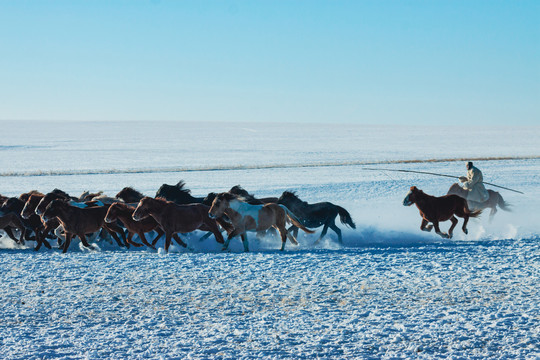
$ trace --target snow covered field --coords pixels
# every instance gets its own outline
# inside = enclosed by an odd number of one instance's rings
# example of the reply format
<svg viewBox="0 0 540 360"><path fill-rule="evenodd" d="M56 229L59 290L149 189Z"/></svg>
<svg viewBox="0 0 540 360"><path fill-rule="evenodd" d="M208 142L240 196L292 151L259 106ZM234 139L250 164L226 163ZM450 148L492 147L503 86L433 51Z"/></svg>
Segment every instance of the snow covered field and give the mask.
<svg viewBox="0 0 540 360"><path fill-rule="evenodd" d="M293 190L307 202L330 201L348 209L358 229L343 228L344 244L339 246L332 230L318 246L313 244L321 229L315 235L299 235L299 247L288 244L284 253L279 252L280 241L271 238L260 241L250 236L250 253L244 255L240 241L233 239L229 253L223 253L212 237L199 243L197 233L187 237L191 251L174 247L171 254L143 249L125 250L100 241L98 251L81 250L76 240L64 256L57 249L34 252L30 247L20 248L4 238L0 240L0 302L0 358L296 358L538 358L540 354L540 247L540 148L538 144L540 128L473 128L464 133L463 129L450 127L413 128L311 124L51 123L2 123L6 139L0 145L0 194L14 196L34 188L46 193L56 187L77 195L84 190L102 190L112 196L126 185L152 196L162 183L173 184L183 179L196 197L212 191L224 191L237 184L260 197L280 195L283 190ZM454 180L418 174L364 170L368 167L419 170L460 176L466 172L463 158L505 158L475 161L486 181L522 191L523 195L501 190L504 199L513 205L513 212L499 212L491 223L487 213L469 222L469 236L457 231L451 241L419 230L420 220L416 207L404 207L401 202L412 184L432 195L444 195Z"/></svg>

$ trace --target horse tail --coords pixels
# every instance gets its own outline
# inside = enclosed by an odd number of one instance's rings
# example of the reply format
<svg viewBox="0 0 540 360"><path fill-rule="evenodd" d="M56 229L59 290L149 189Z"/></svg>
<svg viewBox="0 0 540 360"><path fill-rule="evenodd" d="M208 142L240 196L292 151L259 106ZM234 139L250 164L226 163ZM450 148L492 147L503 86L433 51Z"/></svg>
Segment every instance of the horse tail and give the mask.
<svg viewBox="0 0 540 360"><path fill-rule="evenodd" d="M351 217L351 216L347 210L341 207L336 205L337 210L338 208L338 213L340 217L341 222L349 226L353 229L356 229L356 226Z"/></svg>
<svg viewBox="0 0 540 360"><path fill-rule="evenodd" d="M279 206L284 210L287 216L287 217L291 223L302 230L307 233L314 233L315 231L309 229L302 225L295 215L285 206L280 204Z"/></svg>
<svg viewBox="0 0 540 360"><path fill-rule="evenodd" d="M498 194L498 197L497 204L502 210L511 212L510 204L506 202L500 194Z"/></svg>

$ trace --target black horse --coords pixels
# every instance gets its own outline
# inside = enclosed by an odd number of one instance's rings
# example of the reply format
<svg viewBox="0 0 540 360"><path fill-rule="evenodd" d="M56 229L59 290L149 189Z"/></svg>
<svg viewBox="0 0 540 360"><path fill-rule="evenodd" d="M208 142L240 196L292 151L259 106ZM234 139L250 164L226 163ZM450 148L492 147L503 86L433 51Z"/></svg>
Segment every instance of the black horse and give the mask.
<svg viewBox="0 0 540 360"><path fill-rule="evenodd" d="M324 202L312 204L303 201L293 192L285 191L278 200L278 203L287 207L291 212L295 214L300 222L305 226L309 228L316 228L324 225L322 232L319 238L316 242L320 241L327 233L329 227L337 234L339 242L342 243L342 237L341 230L335 225L335 220L338 214L342 223L355 229L356 227L348 211L341 207L328 202ZM293 236L297 237L298 229L296 226L292 225L287 231L293 232Z"/></svg>
<svg viewBox="0 0 540 360"><path fill-rule="evenodd" d="M118 193L117 193L115 197L125 202L126 203L138 203L145 195L131 187L125 187Z"/></svg>
<svg viewBox="0 0 540 360"><path fill-rule="evenodd" d="M185 188L185 183L181 179L176 185L172 185L164 184L159 188L156 194L155 198L162 198L180 205L195 203L203 203L205 198L199 197L193 197L190 190Z"/></svg>

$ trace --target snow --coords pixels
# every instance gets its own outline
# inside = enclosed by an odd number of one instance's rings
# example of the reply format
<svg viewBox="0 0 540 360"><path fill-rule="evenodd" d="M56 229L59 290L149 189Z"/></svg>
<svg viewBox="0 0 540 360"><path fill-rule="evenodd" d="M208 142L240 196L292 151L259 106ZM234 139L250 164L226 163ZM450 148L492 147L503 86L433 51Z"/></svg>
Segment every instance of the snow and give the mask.
<svg viewBox="0 0 540 360"><path fill-rule="evenodd" d="M540 356L539 252L540 149L537 144L540 128L474 128L469 131L451 127L405 128L347 125L314 125L143 123L4 123L5 132L29 136L11 136L1 147L0 194L13 196L35 188L46 193L56 187L77 195L86 190L102 190L110 196L129 185L152 196L162 183L174 184L182 178L195 197L239 185L258 196L275 196L292 189L306 202L331 201L347 209L358 227L355 231L339 223L345 243L339 245L332 230L319 244L314 244L322 228L312 235L299 234L299 247L288 243L283 253L278 239L249 237L250 253L244 253L240 239L232 240L228 253L211 237L199 242L200 232L182 236L189 245L187 250L173 245L168 255L160 248L157 252L146 248L125 250L103 240L97 243L98 250L87 250L74 240L67 255L56 249L33 252L31 241L23 248L4 238L0 239L1 307L0 318L0 358L19 359L64 358L92 359L111 358L428 358L536 358ZM421 232L418 209L401 205L412 184L432 195L444 195L453 179L408 173L364 170L366 162L377 163L371 167L428 171L459 176L465 174L465 161L447 159L502 157L506 160L476 160L486 181L522 191L525 195L500 190L514 211L499 211L491 222L488 212L469 222L469 235L462 234L459 224L452 239L443 239L433 233ZM41 175L52 171L63 175ZM450 222L440 225L445 232Z"/></svg>

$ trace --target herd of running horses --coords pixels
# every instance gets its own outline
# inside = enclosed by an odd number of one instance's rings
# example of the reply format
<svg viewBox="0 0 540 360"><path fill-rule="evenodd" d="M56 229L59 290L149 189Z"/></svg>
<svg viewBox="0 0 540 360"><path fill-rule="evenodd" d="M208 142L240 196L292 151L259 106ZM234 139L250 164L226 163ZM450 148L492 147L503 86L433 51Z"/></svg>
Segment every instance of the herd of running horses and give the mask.
<svg viewBox="0 0 540 360"><path fill-rule="evenodd" d="M122 247L148 247L154 249L158 240L165 236L164 251L168 251L173 239L182 247L188 247L179 235L199 230L206 232L201 240L213 235L218 243L223 244L223 250L227 249L231 240L237 236L241 238L245 251L249 251L247 232L254 231L259 238L269 233L281 237L281 250L284 250L287 238L292 244L298 244L296 238L300 229L307 233L314 233L313 229L324 226L317 242L325 236L329 228L337 234L338 240L342 244L342 233L335 223L338 214L342 223L354 229L356 226L347 210L329 202L310 204L300 199L294 192L286 191L279 197L257 198L238 185L223 193L211 193L204 197L194 197L181 181L175 185L162 184L154 197L149 197L130 187L123 188L114 198L102 194L85 192L78 197L73 197L58 188L46 194L35 190L22 194L18 197L5 197L0 195L0 228L17 244L24 244L25 240L36 240L35 251L43 247L52 248L49 240L57 239L58 246L66 253L74 236L79 238L84 247L93 248L87 239L99 237L105 231ZM403 201L404 206L416 205L422 218L421 231L431 231L433 227L442 238L451 238L458 221L455 216L464 218L462 229L467 235L467 220L480 216L483 208L491 207L493 215L497 205L504 210L510 210L499 194L490 190L490 199L478 209L470 209L464 197L451 193L441 197L430 196L413 186ZM453 222L448 233L441 232L438 223L446 220ZM156 235L150 242L146 236L151 232ZM136 234L142 243L133 239ZM225 240L222 231L227 235Z"/></svg>
<svg viewBox="0 0 540 360"><path fill-rule="evenodd" d="M123 188L114 198L98 193L84 193L78 197L73 197L58 188L46 194L35 190L22 194L18 197L0 197L0 228L17 243L24 244L25 240L36 240L35 251L44 246L51 249L50 240L57 238L58 246L66 253L74 236L79 238L84 247L93 248L87 238L106 232L122 247L139 247L146 246L154 249L158 240L165 235L164 251L168 251L173 239L181 246L187 246L179 235L199 230L207 232L201 239L214 235L217 242L223 244L223 250L228 248L230 240L237 236L241 237L245 251L249 251L246 231L255 231L258 237L277 231L282 241L282 251L288 238L294 244L298 244L296 239L299 229L309 233L314 233L309 228L323 227L319 240L324 237L329 228L336 232L338 239L342 243L341 231L335 224L336 216L340 216L341 222L355 229L355 225L348 211L329 202L310 204L302 200L293 192L286 191L280 197L257 198L238 185L223 193L211 193L204 197L193 197L182 181L175 185L162 184L154 197L149 197L130 187ZM150 242L146 236L153 231L156 236ZM139 237L141 244L134 239L135 234ZM225 240L222 231L227 235ZM16 237L16 229L20 231Z"/></svg>

